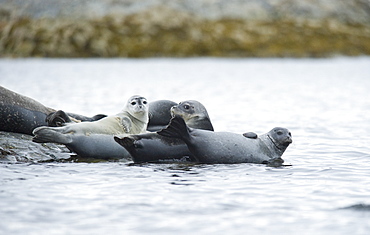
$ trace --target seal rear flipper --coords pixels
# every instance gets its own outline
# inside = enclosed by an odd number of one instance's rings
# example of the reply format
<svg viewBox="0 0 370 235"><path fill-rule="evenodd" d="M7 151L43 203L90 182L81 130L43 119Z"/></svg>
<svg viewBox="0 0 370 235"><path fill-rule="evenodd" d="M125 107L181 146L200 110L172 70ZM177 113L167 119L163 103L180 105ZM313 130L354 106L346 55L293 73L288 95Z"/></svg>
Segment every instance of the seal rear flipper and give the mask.
<svg viewBox="0 0 370 235"><path fill-rule="evenodd" d="M136 150L135 139L131 137L125 137L121 138L117 136L114 136L114 140L128 151L132 157L136 157Z"/></svg>
<svg viewBox="0 0 370 235"><path fill-rule="evenodd" d="M64 111L60 110L53 112L48 114L45 121L48 123L48 126L55 127L63 126L65 123L72 122L72 121L69 117Z"/></svg>
<svg viewBox="0 0 370 235"><path fill-rule="evenodd" d="M160 131L157 132L159 135L172 138L177 138L181 139L186 142L190 142L190 134L191 130L189 128L186 124L184 120L181 116L176 115L176 116L172 118L168 126Z"/></svg>
<svg viewBox="0 0 370 235"><path fill-rule="evenodd" d="M92 121L96 121L106 117L108 116L104 114L98 114L96 115L95 115L92 117Z"/></svg>
<svg viewBox="0 0 370 235"><path fill-rule="evenodd" d="M32 139L33 142L40 143L53 143L68 144L72 142L72 140L70 136L69 135L58 132L51 128L47 127L38 127L40 128L36 128L33 132L34 136Z"/></svg>

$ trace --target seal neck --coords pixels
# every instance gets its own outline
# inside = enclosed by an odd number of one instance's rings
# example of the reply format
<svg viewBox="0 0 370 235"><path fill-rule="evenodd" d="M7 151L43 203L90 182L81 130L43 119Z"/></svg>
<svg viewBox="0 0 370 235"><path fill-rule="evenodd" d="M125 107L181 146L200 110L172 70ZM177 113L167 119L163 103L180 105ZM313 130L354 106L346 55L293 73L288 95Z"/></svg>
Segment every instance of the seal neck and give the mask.
<svg viewBox="0 0 370 235"><path fill-rule="evenodd" d="M286 149L287 148L283 146L279 146L269 134L265 135L267 136L270 141L271 141L272 145L271 145L274 150L279 153L280 157L285 151Z"/></svg>

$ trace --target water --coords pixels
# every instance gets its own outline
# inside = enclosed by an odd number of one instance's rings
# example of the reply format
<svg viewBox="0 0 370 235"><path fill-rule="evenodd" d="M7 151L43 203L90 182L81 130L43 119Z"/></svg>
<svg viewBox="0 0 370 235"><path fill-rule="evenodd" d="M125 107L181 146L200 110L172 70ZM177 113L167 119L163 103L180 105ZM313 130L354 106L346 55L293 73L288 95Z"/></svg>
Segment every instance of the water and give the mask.
<svg viewBox="0 0 370 235"><path fill-rule="evenodd" d="M285 163L292 166L276 168L253 164L215 165L149 164L133 165L128 162L77 163L73 162L26 163L2 162L0 177L0 234L191 234L226 234L367 234L370 229L370 151L369 146L370 134L370 57L351 58L309 59L214 59L210 58L172 59L0 59L0 85L33 98L50 107L87 115L94 115L98 113L113 114L118 112L127 98L134 94L141 94L150 100L169 99L177 102L189 99L198 100L206 106L216 131L230 131L240 133L251 131L262 134L277 126L287 127L293 134L293 143L283 155Z"/></svg>

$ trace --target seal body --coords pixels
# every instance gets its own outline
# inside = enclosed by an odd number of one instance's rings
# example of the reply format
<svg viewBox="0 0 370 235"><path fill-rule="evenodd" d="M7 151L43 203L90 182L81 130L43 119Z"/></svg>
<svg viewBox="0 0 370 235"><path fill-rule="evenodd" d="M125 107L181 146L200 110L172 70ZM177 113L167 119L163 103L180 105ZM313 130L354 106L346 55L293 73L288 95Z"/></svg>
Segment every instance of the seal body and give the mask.
<svg viewBox="0 0 370 235"><path fill-rule="evenodd" d="M113 135L103 134L93 134L89 135L75 134L65 134L58 132L51 132L47 129L44 128L39 130L37 139L34 136L33 142L44 143L51 142L65 145L70 151L74 153L83 158L92 158L108 160L111 159L124 159L131 160L131 157L128 151L123 148L113 139Z"/></svg>
<svg viewBox="0 0 370 235"><path fill-rule="evenodd" d="M156 133L147 133L145 134L136 135L132 135L125 137L121 137L115 136L114 139L121 147L124 151L125 150L130 153L132 160L136 163L160 163L179 162L183 162L194 161L194 159L189 151L187 146L182 140L178 139L161 136Z"/></svg>
<svg viewBox="0 0 370 235"><path fill-rule="evenodd" d="M194 161L194 158L183 140L159 135L156 133L145 133L147 134L131 135L123 138L115 137L115 140L127 150L131 154L132 158L135 163L150 162L157 163L169 162L176 161L174 162L183 161ZM186 123L191 127L213 131L213 127L205 107L200 102L192 100L184 101L175 106L171 110L172 115L178 115L186 119Z"/></svg>
<svg viewBox="0 0 370 235"><path fill-rule="evenodd" d="M292 141L291 134L287 129L278 127L273 129L267 133L255 138L249 138L239 134L227 132L214 132L203 130L189 128L180 116L177 116L172 119L170 124L167 128L160 131L157 133L160 135L173 138L180 138L185 142L197 162L202 163L220 164L247 163L260 163L274 165L281 165L283 162L281 156Z"/></svg>
<svg viewBox="0 0 370 235"><path fill-rule="evenodd" d="M51 131L59 132L63 134L80 134L84 135L97 134L108 134L112 135L125 134L134 134L145 133L148 121L148 111L147 102L145 98L140 96L133 96L128 100L124 109L119 113L115 115L105 117L101 119L93 122L68 123L64 126L60 127L42 127L35 129L33 133L36 137L37 140L37 135L41 135L41 133L45 133L45 131L39 132L40 129L47 129Z"/></svg>
<svg viewBox="0 0 370 235"><path fill-rule="evenodd" d="M51 108L45 106L39 102L31 98L24 96L0 86L0 131L19 133L32 135L33 130L38 127L43 126L48 126L53 122L48 120L56 111L55 109ZM85 117L87 116L71 113L64 113L63 118L69 120L70 122L95 121L100 119L106 115L99 114L92 117ZM62 119L58 119L59 123Z"/></svg>
<svg viewBox="0 0 370 235"><path fill-rule="evenodd" d="M0 86L0 130L2 131L20 133L27 134L31 135L33 130L37 127L47 125L47 122L45 120L48 114L55 111L54 109L45 106L35 100L28 97L24 96Z"/></svg>
<svg viewBox="0 0 370 235"><path fill-rule="evenodd" d="M169 123L172 117L171 112L171 108L177 104L176 102L168 100L158 100L149 103L149 120L147 128L148 131L154 132L162 129L166 127Z"/></svg>

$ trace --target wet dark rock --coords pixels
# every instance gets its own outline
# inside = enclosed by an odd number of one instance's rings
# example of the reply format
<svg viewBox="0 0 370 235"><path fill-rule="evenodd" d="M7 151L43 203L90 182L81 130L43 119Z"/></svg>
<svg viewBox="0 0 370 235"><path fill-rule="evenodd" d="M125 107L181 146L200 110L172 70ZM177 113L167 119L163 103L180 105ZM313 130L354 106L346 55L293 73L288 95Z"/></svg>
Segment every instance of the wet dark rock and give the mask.
<svg viewBox="0 0 370 235"><path fill-rule="evenodd" d="M0 131L0 162L9 162L13 163L18 162L38 162L60 160L66 159L70 158L71 154L69 150L64 146L50 143L44 144L40 144L32 142L32 136L23 134L16 133L4 132Z"/></svg>

